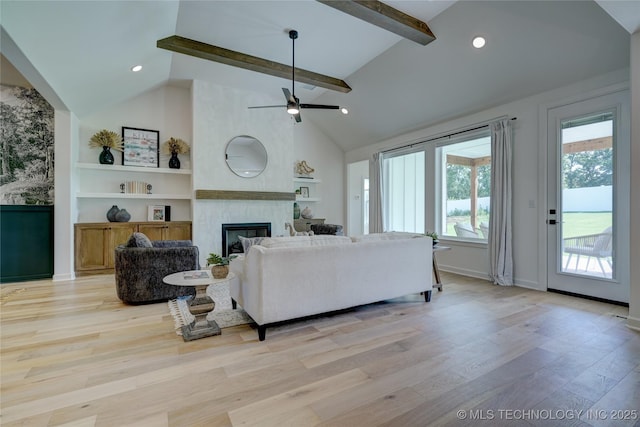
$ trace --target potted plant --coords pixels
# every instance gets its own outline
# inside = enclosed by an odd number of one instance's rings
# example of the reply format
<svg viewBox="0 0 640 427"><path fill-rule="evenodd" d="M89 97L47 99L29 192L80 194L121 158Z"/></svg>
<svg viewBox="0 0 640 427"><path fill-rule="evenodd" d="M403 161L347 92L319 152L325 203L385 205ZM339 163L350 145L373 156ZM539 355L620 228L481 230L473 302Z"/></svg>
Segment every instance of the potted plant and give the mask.
<svg viewBox="0 0 640 427"><path fill-rule="evenodd" d="M208 266L211 266L211 270L212 274L215 279L222 279L227 277L229 271L228 266L231 259L235 259L236 255L234 255L227 257L223 257L219 255L214 253L210 253L207 259Z"/></svg>
<svg viewBox="0 0 640 427"><path fill-rule="evenodd" d="M90 139L89 144L90 148L102 148L103 150L99 157L100 164L114 164L114 159L113 154L110 152L111 148L122 152L123 144L121 136L114 132L104 129L94 134Z"/></svg>
<svg viewBox="0 0 640 427"><path fill-rule="evenodd" d="M438 236L436 232L427 232L426 231L425 236L431 237L433 241L433 244L434 246L439 243Z"/></svg>
<svg viewBox="0 0 640 427"><path fill-rule="evenodd" d="M169 140L165 141L162 147L165 154L170 154L171 156L169 163L169 168L180 169L180 162L177 156L179 154L183 154L188 153L190 148L188 144L184 140L177 138L171 137Z"/></svg>

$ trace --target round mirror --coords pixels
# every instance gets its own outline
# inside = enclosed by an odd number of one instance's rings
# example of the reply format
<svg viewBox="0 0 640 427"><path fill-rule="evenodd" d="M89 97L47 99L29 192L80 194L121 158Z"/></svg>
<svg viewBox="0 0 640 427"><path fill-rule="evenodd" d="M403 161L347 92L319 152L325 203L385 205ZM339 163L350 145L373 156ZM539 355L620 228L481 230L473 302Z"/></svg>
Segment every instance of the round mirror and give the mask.
<svg viewBox="0 0 640 427"><path fill-rule="evenodd" d="M267 163L267 154L266 150L260 141L250 136L242 135L235 137L228 142L226 149L225 156L227 164L232 171L238 176L248 178L257 176L265 170Z"/></svg>

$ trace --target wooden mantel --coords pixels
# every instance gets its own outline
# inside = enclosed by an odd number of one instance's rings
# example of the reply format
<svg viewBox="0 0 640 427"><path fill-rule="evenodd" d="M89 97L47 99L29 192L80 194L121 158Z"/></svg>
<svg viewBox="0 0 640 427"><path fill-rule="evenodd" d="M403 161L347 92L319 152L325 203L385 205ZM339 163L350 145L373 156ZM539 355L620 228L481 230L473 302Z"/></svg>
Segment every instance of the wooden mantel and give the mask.
<svg viewBox="0 0 640 427"><path fill-rule="evenodd" d="M273 192L251 191L206 190L195 190L195 196L196 200L264 200L287 201L296 201L296 194L292 192Z"/></svg>

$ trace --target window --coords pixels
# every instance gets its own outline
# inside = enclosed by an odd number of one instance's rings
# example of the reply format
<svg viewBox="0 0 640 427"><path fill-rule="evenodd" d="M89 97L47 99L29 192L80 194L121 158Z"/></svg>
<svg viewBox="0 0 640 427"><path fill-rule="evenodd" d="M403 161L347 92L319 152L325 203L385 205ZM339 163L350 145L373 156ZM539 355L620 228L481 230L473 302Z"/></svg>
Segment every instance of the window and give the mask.
<svg viewBox="0 0 640 427"><path fill-rule="evenodd" d="M440 211L439 220L440 227L438 231L439 235L458 237L466 239L477 239L486 240L488 236L488 230L490 210L491 166L491 141L489 129L484 129L480 131L468 132L457 136L444 145L439 145L436 149L436 155L440 162L441 180L441 185L436 195L439 200Z"/></svg>
<svg viewBox="0 0 640 427"><path fill-rule="evenodd" d="M385 222L383 226L385 231L400 231L424 233L425 225L425 151L418 151L404 154L388 154L383 157L383 207L384 213L383 217Z"/></svg>

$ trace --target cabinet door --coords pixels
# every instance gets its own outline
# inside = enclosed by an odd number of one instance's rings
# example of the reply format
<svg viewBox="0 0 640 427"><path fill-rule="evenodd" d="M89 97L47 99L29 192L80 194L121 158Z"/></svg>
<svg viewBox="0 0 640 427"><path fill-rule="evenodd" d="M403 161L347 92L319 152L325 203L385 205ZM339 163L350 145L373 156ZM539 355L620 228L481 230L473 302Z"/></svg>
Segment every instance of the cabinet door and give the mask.
<svg viewBox="0 0 640 427"><path fill-rule="evenodd" d="M107 224L102 225L98 224L97 225L77 226L75 232L75 271L104 269L109 267L110 259L108 254L109 242L109 228Z"/></svg>
<svg viewBox="0 0 640 427"><path fill-rule="evenodd" d="M138 225L138 231L144 234L151 240L165 240L165 229L166 225L162 222L157 223L146 223Z"/></svg>
<svg viewBox="0 0 640 427"><path fill-rule="evenodd" d="M114 250L118 245L125 244L131 235L137 230L137 226L135 224L122 223L110 226L109 235L110 240L109 242L108 253L109 267L112 268L114 267Z"/></svg>
<svg viewBox="0 0 640 427"><path fill-rule="evenodd" d="M175 223L168 223L166 230L166 240L191 240L191 223L186 222L182 223L179 222Z"/></svg>

